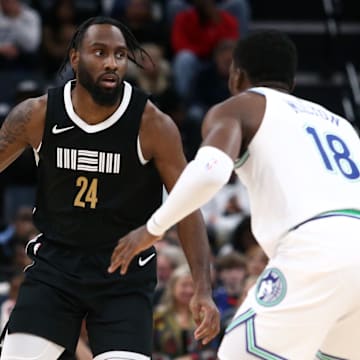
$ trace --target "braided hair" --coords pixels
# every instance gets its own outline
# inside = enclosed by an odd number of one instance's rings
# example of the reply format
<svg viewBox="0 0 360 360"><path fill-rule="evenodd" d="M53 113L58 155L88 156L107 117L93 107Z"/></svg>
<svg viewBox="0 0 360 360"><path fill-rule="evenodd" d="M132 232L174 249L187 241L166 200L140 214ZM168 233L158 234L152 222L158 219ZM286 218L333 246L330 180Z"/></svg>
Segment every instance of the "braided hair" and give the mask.
<svg viewBox="0 0 360 360"><path fill-rule="evenodd" d="M129 28L119 21L113 18L104 16L99 16L95 17L92 17L83 22L77 29L74 34L69 44L66 52L66 56L63 61L57 73L61 76L67 65L70 52L73 49L78 50L81 44L87 29L92 25L97 24L107 24L112 25L118 28L122 33L125 39L126 44L129 51L128 58L131 61L139 67L143 69L143 67L139 59L143 60L145 56L149 58L152 64L154 64L151 57L144 48L143 49Z"/></svg>

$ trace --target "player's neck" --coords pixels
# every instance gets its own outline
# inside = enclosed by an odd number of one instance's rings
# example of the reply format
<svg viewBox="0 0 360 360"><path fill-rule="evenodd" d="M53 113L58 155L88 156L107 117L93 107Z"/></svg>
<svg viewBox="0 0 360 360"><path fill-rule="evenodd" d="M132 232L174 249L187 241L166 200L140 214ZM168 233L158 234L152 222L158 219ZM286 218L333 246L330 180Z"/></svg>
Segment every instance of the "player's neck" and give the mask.
<svg viewBox="0 0 360 360"><path fill-rule="evenodd" d="M287 93L290 93L289 87L284 84L285 83L274 81L260 81L262 82L257 82L253 84L253 87L265 87L273 89L279 91Z"/></svg>
<svg viewBox="0 0 360 360"><path fill-rule="evenodd" d="M96 103L88 92L83 90L79 85L72 91L71 97L74 110L77 115L86 122L91 125L99 123L105 120L113 114L119 106L123 95L120 96L118 101L114 105L110 106L103 106Z"/></svg>

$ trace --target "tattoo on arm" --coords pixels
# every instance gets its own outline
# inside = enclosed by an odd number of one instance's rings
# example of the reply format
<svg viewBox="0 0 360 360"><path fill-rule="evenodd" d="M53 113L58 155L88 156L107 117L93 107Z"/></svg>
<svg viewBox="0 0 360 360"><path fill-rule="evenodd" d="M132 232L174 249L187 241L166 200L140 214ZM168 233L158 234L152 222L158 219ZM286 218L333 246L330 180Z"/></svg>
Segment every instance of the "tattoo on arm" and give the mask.
<svg viewBox="0 0 360 360"><path fill-rule="evenodd" d="M5 120L1 128L0 133L0 152L6 150L10 146L16 144L17 142L26 144L26 125L30 122L33 111L33 102L28 100L14 108L9 114Z"/></svg>

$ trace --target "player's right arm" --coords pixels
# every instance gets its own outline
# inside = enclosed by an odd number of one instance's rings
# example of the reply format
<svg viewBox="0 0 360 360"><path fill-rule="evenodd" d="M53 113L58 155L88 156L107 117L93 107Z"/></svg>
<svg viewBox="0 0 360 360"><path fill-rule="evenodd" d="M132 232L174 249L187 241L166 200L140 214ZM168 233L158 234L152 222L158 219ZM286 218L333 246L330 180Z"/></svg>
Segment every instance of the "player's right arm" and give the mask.
<svg viewBox="0 0 360 360"><path fill-rule="evenodd" d="M40 144L43 130L43 125L45 120L46 102L45 96L40 98L29 99L22 102L13 108L4 121L0 130L0 171L2 171L19 157L24 150L29 146L36 147Z"/></svg>
<svg viewBox="0 0 360 360"><path fill-rule="evenodd" d="M219 104L212 107L207 113L203 122L202 129L202 135L203 141L200 148L207 146L215 148L222 151L234 161L239 156L242 139L242 131L239 119L239 107L237 103L238 99L234 97Z"/></svg>

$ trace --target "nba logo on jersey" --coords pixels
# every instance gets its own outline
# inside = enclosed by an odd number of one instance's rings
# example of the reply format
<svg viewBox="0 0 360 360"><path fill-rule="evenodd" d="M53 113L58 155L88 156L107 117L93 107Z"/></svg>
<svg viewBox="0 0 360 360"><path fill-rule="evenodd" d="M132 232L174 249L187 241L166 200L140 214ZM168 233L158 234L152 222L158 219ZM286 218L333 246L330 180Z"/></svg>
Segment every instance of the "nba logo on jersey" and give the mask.
<svg viewBox="0 0 360 360"><path fill-rule="evenodd" d="M275 268L269 268L263 273L258 281L256 289L256 298L259 304L269 307L270 306L274 306L278 304L282 301L285 296L286 292L286 280L284 276L280 270Z"/></svg>

